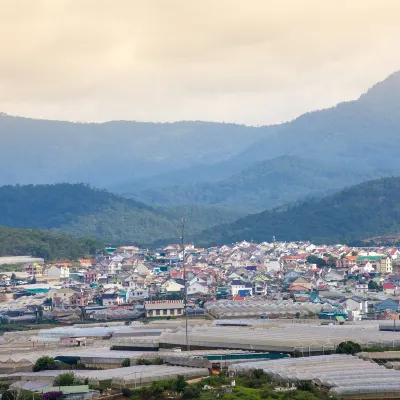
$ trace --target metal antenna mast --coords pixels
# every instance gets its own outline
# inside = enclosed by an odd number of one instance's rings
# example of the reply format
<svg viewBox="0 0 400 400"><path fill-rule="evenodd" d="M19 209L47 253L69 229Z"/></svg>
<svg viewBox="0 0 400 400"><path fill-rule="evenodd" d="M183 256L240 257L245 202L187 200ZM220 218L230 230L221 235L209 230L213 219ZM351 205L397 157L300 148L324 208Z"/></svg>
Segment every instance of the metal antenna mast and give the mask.
<svg viewBox="0 0 400 400"><path fill-rule="evenodd" d="M181 234L182 256L182 263L184 279L184 300L185 322L186 344L186 350L189 351L188 328L188 320L187 299L187 287L186 274L185 253L184 235L185 227L185 219L183 216L181 219L181 230L182 228Z"/></svg>

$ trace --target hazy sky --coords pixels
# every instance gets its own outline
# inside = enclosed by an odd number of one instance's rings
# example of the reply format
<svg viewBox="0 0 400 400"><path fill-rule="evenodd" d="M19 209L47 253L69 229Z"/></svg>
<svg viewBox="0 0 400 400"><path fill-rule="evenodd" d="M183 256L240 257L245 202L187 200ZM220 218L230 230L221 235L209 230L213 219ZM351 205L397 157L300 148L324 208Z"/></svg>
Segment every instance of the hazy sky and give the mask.
<svg viewBox="0 0 400 400"><path fill-rule="evenodd" d="M127 119L154 121L169 121L189 119L235 122L250 124L269 124L291 119L304 112L333 105L341 101L356 98L370 86L400 68L400 0L104 0L0 0L0 111L31 117L88 121Z"/></svg>

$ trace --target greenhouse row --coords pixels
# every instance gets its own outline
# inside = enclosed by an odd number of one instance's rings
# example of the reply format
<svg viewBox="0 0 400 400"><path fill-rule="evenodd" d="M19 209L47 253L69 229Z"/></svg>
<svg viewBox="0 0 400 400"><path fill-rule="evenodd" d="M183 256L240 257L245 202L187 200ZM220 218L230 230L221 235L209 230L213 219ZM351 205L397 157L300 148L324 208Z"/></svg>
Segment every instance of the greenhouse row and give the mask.
<svg viewBox="0 0 400 400"><path fill-rule="evenodd" d="M290 359L283 359L265 362L265 361L245 363L229 366L229 372L231 376L249 375L254 369L261 369L274 380L281 383L294 383L305 380L310 381L315 385L322 386L329 388L331 394L336 394L341 395L363 393L395 393L400 394L400 383L393 383L400 380L400 371L387 369L384 367L372 362L365 361L355 356L343 355L331 355L329 356L324 356Z"/></svg>
<svg viewBox="0 0 400 400"><path fill-rule="evenodd" d="M177 378L178 375L182 375L186 379L191 379L208 376L209 372L207 368L198 368L162 365L148 366L141 365L137 366L111 369L107 370L74 370L75 375L79 378L83 380L87 378L90 384L97 389L104 382L111 382L111 387L115 388L134 387L145 386L150 385L152 381L165 380L163 379ZM0 375L0 381L11 383L18 381L50 381L60 374L69 372L69 370L50 370L33 373L27 372L23 372L7 375Z"/></svg>
<svg viewBox="0 0 400 400"><path fill-rule="evenodd" d="M263 316L286 315L295 315L299 313L301 315L315 314L324 311L329 311L333 309L330 304L317 304L308 302L304 303L295 303L291 300L269 301L241 301L219 300L221 301L206 303L205 308L209 313L217 318L229 318L252 317Z"/></svg>
<svg viewBox="0 0 400 400"><path fill-rule="evenodd" d="M372 329L363 329L361 325L325 326L310 324L286 324L278 325L274 323L268 328L240 327L232 326L228 327L220 326L189 328L188 338L190 346L194 348L198 345L202 348L234 348L238 349L294 353L298 352L309 355L337 349L337 345L345 341L353 341L365 345L387 345L394 346L400 344L400 339L397 333L380 331ZM186 342L185 329L180 329L174 332L165 332L159 337L160 347L167 345L184 347Z"/></svg>

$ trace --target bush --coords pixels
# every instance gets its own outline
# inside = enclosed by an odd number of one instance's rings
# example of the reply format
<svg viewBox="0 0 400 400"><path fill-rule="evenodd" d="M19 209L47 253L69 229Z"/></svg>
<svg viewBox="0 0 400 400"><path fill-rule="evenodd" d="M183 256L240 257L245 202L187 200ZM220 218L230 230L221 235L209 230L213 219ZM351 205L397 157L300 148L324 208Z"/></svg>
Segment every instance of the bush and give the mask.
<svg viewBox="0 0 400 400"><path fill-rule="evenodd" d="M54 359L54 358L46 356L44 356L39 358L36 362L33 367L33 372L37 372L45 370L53 370L57 369L57 364Z"/></svg>
<svg viewBox="0 0 400 400"><path fill-rule="evenodd" d="M349 354L353 355L362 351L361 346L357 343L351 341L347 341L339 344L336 349L336 353L339 354Z"/></svg>
<svg viewBox="0 0 400 400"><path fill-rule="evenodd" d="M133 393L131 389L127 388L123 388L121 391L122 395L125 397L129 398L131 397Z"/></svg>
<svg viewBox="0 0 400 400"><path fill-rule="evenodd" d="M254 379L263 379L265 376L266 375L263 369L255 369L254 371L253 369L253 374L252 374Z"/></svg>
<svg viewBox="0 0 400 400"><path fill-rule="evenodd" d="M57 376L54 381L54 385L57 386L71 386L75 384L76 380L75 374L71 372L72 373L64 373Z"/></svg>
<svg viewBox="0 0 400 400"><path fill-rule="evenodd" d="M61 398L63 394L59 391L51 391L53 392L48 392L43 394L43 399L46 400L57 400Z"/></svg>
<svg viewBox="0 0 400 400"><path fill-rule="evenodd" d="M200 398L201 392L199 388L193 386L189 386L184 389L182 397L183 400L187 400Z"/></svg>
<svg viewBox="0 0 400 400"><path fill-rule="evenodd" d="M312 392L314 391L314 387L310 381L307 381L303 380L298 382L297 387L299 390Z"/></svg>

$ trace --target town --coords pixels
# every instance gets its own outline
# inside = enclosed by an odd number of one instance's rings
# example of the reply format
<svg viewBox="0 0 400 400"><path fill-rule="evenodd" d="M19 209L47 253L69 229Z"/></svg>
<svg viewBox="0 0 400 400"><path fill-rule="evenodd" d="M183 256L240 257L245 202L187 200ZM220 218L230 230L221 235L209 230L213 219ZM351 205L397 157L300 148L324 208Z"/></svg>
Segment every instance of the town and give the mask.
<svg viewBox="0 0 400 400"><path fill-rule="evenodd" d="M50 263L28 256L2 257L1 292L0 389L5 397L24 398L39 396L44 399L113 397L142 398L212 398L231 395L247 398L251 393L259 398L283 398L288 391L294 399L361 398L373 395L395 398L400 394L400 386L395 382L400 376L399 304L400 286L400 252L396 246L350 247L343 245L315 245L309 242L275 242L254 243L244 241L220 247L197 248L193 245L171 244L158 249L144 249L134 246L110 247L98 252L94 258Z"/></svg>
<svg viewBox="0 0 400 400"><path fill-rule="evenodd" d="M21 262L15 269L0 273L0 283L2 292L1 317L3 324L17 324L41 320L69 323L81 321L133 320L151 318L178 318L186 315L207 318L298 318L309 317L323 319L355 321L377 319L397 319L400 293L400 252L396 247L369 247L359 248L340 245L318 246L308 242L281 243L277 242L256 244L244 242L205 249L189 245L172 244L156 250L143 249L133 246L124 246L117 248L107 248L93 259L81 259L76 262L62 262L45 264L43 259L32 259L28 257L2 257L0 261L8 265ZM329 308L329 312L321 311L321 306ZM276 304L286 304L278 309ZM234 307L235 312L230 312L230 306ZM252 308L246 305L258 304Z"/></svg>

